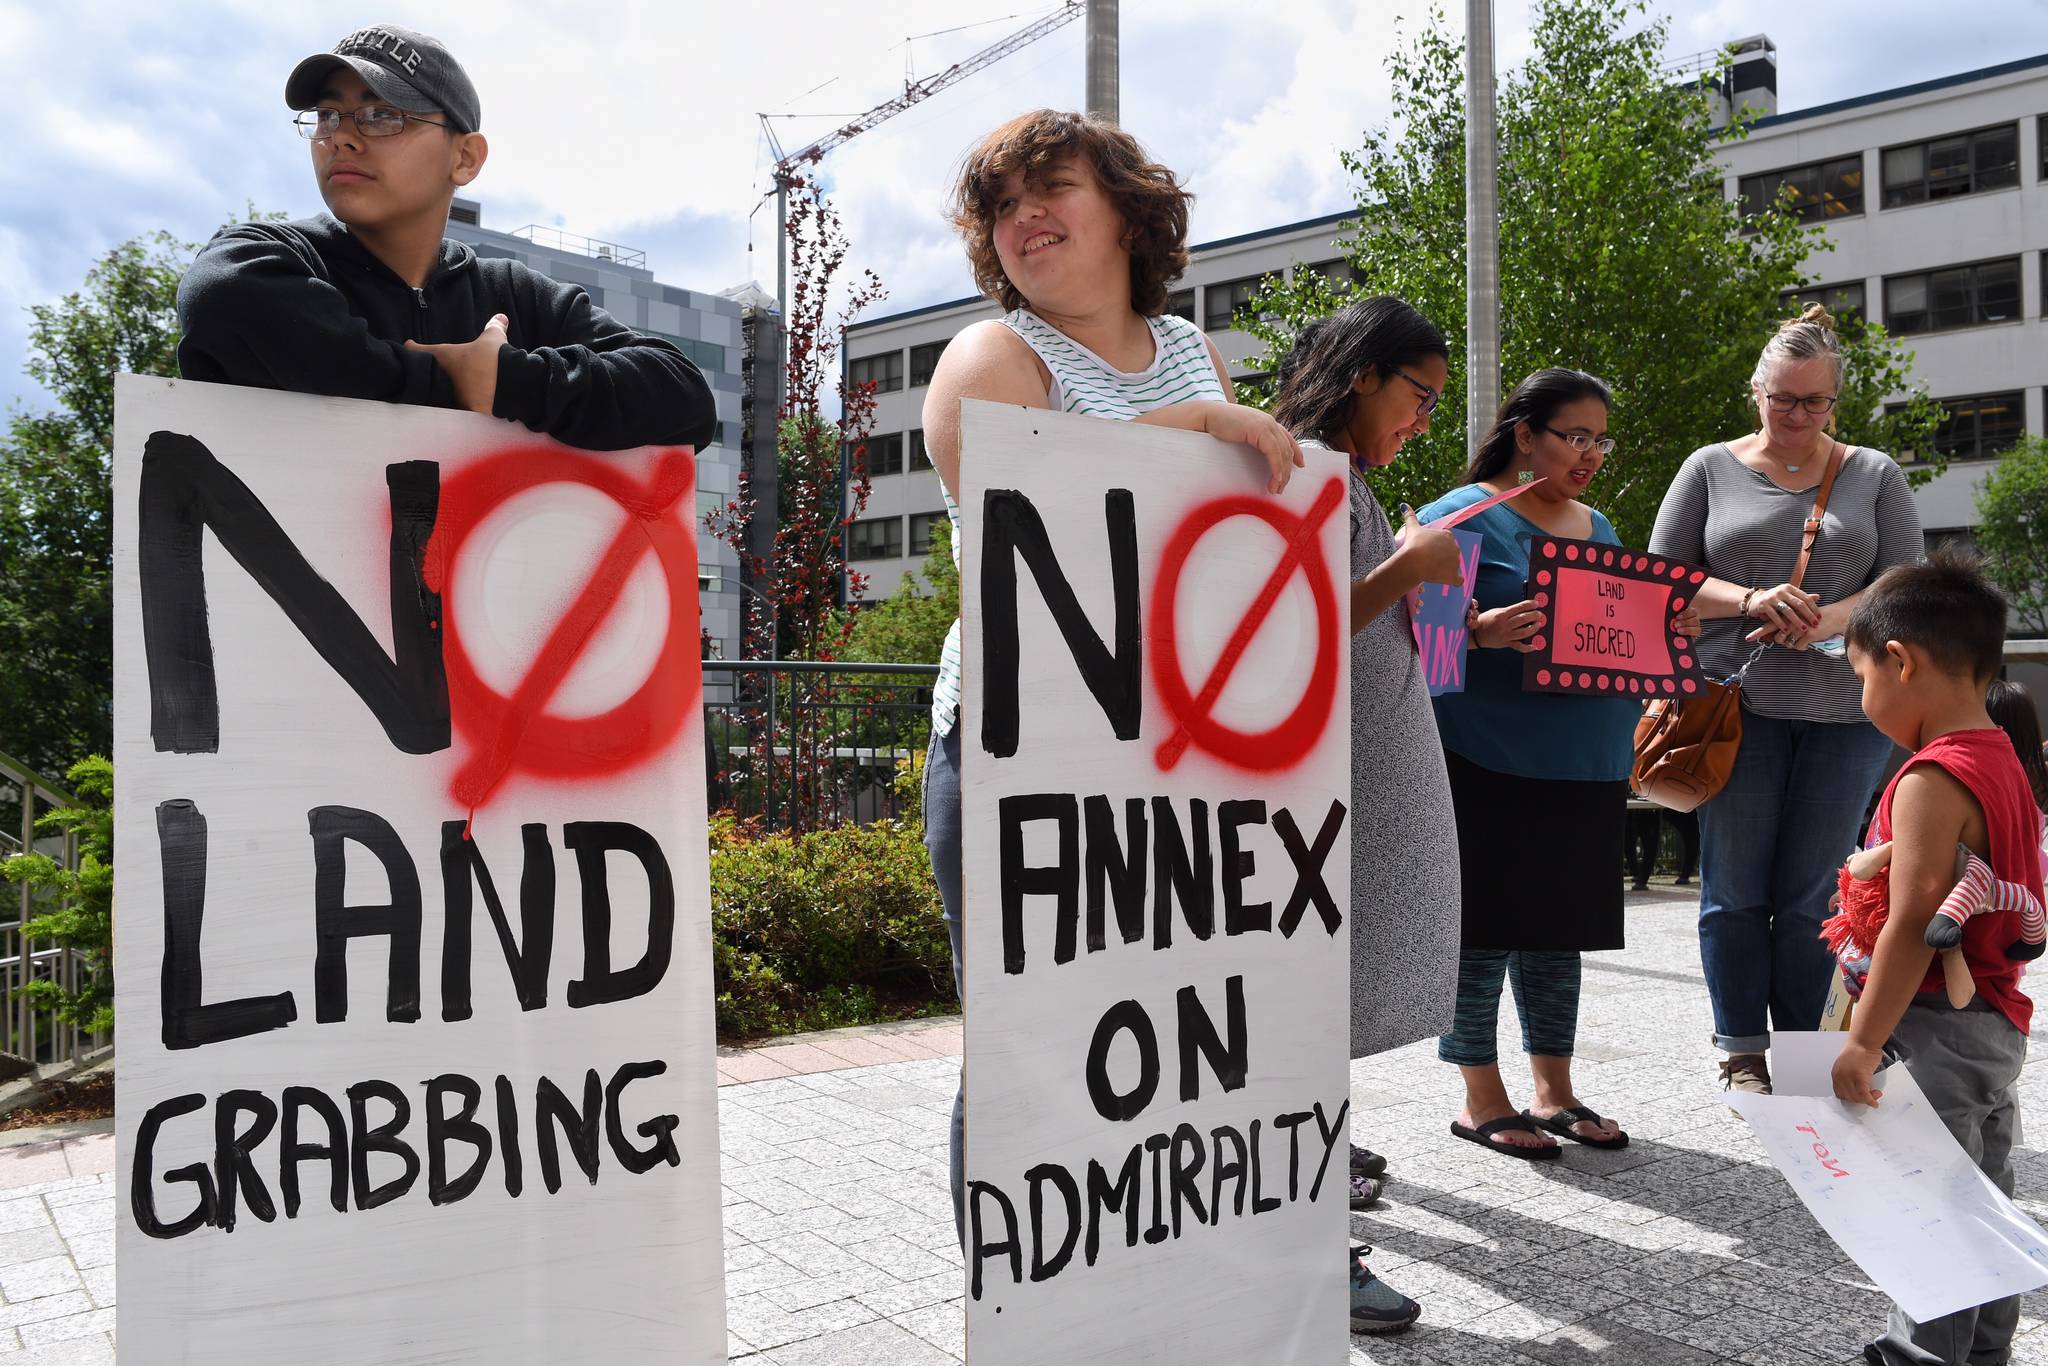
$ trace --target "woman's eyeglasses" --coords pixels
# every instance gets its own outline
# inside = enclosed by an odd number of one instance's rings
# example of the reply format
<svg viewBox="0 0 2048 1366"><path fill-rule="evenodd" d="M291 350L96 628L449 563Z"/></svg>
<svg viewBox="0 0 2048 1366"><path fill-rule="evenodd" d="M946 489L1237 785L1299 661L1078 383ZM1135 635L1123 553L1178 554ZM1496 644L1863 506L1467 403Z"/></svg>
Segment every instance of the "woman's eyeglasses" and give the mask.
<svg viewBox="0 0 2048 1366"><path fill-rule="evenodd" d="M1565 432L1546 425L1543 429L1563 441L1576 452L1583 453L1590 449L1596 449L1604 456L1611 454L1616 444L1613 438L1604 436L1596 438L1588 434L1579 432Z"/></svg>
<svg viewBox="0 0 2048 1366"><path fill-rule="evenodd" d="M1837 403L1836 396L1820 395L1802 396L1772 393L1764 395L1771 411L1781 414L1788 414L1796 407L1802 407L1810 414L1823 415L1831 411Z"/></svg>
<svg viewBox="0 0 2048 1366"><path fill-rule="evenodd" d="M1422 395L1418 407L1418 416L1427 416L1434 412L1443 397L1439 391L1418 380L1399 367L1394 367L1393 373L1411 385Z"/></svg>

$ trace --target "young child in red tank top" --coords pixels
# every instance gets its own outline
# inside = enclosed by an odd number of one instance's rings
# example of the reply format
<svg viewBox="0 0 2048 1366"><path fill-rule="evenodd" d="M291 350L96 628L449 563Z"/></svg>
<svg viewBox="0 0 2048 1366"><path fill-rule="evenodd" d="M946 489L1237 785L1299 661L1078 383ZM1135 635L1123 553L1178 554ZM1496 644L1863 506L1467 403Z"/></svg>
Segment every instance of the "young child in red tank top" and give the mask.
<svg viewBox="0 0 2048 1366"><path fill-rule="evenodd" d="M1833 1075L1835 1094L1844 1101L1878 1105L1871 1082L1888 1039L1904 1055L1913 1078L1965 1151L2003 1192L2014 1191L2011 1151L2017 1127L2016 1085L2025 1054L2033 1004L2019 987L2024 964L2007 955L2016 920L2004 914L1973 915L1963 927L1960 945L1977 993L1966 1008L1952 1006L1925 933L1955 884L1956 846L1963 845L1999 878L2042 898L2040 817L2012 744L1985 711L1985 689L2001 665L2007 605L1970 559L1939 551L1924 562L1890 569L1862 594L1846 631L1848 655L1863 685L1862 706L1874 725L1913 755L1886 789L1871 830L1872 843L1890 841L1889 916L1877 937L1869 974ZM1891 1364L2003 1360L2018 1318L2015 1296L1921 1324L1894 1307L1886 1335L1866 1350L1866 1359Z"/></svg>

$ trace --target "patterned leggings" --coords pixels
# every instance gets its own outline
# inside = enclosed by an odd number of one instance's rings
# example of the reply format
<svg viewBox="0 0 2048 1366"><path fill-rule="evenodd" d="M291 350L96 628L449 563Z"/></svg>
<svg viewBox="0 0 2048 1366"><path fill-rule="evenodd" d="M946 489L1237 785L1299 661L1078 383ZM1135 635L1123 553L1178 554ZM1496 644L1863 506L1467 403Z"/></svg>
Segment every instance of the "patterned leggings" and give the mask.
<svg viewBox="0 0 2048 1366"><path fill-rule="evenodd" d="M1581 955L1577 952L1467 950L1460 953L1456 1006L1452 1030L1439 1039L1439 1059L1461 1066L1484 1066L1497 1062L1497 1028L1502 979L1505 975L1512 989L1521 1023L1524 1051L1533 1055L1571 1057L1574 1048L1582 974Z"/></svg>

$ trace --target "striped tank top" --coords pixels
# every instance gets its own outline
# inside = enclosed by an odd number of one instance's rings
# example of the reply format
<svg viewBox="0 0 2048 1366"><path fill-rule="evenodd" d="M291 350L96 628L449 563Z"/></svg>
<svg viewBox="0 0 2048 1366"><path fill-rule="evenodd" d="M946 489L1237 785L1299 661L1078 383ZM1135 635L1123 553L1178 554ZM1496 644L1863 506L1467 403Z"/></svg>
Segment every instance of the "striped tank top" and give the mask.
<svg viewBox="0 0 2048 1366"><path fill-rule="evenodd" d="M1156 344L1153 362L1140 372L1120 371L1028 310L1018 309L999 320L1030 346L1051 374L1047 406L1063 412L1123 421L1181 402L1200 400L1222 401L1226 397L1200 329L1190 321L1171 315L1146 319ZM941 737L950 734L957 720L961 689L961 626L957 618L947 636L933 695L932 718L935 733ZM952 553L957 568L961 558L959 511L952 490L941 488L952 529Z"/></svg>

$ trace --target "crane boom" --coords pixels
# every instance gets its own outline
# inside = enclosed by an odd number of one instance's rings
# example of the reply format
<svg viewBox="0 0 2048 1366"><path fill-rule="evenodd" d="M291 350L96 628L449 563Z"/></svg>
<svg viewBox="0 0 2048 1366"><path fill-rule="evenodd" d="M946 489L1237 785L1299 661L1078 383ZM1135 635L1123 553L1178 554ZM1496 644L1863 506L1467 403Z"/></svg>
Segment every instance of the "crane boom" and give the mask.
<svg viewBox="0 0 2048 1366"><path fill-rule="evenodd" d="M903 93L863 114L799 150L779 159L772 172L778 185L788 187L801 165L819 162L829 151L973 74L997 62L1083 15L1085 8L1084 0L1065 0L1061 8L976 53L923 80L906 84Z"/></svg>

